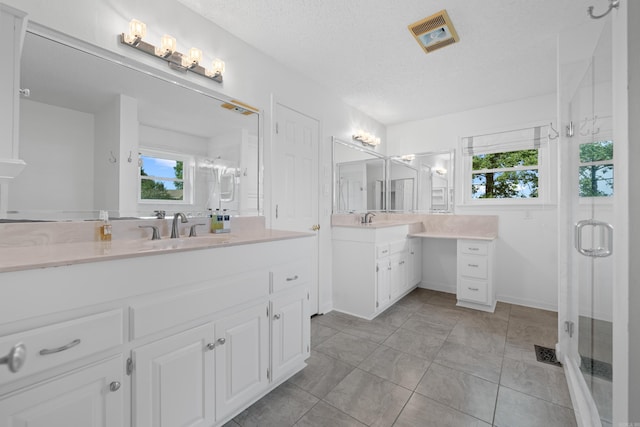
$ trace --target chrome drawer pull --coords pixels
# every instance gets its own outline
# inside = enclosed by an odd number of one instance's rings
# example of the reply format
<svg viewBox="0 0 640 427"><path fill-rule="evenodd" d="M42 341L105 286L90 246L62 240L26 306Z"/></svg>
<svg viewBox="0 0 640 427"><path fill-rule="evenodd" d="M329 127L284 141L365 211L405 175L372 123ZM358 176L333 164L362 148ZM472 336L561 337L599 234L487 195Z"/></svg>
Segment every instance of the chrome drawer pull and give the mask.
<svg viewBox="0 0 640 427"><path fill-rule="evenodd" d="M44 349L40 350L39 354L42 355L48 355L57 353L68 350L69 349L78 345L81 343L81 339L76 339L71 342L70 343L55 349Z"/></svg>
<svg viewBox="0 0 640 427"><path fill-rule="evenodd" d="M18 343L11 348L8 355L0 358L0 364L7 364L9 371L13 373L17 373L21 368L25 362L27 357L26 346L22 343Z"/></svg>
<svg viewBox="0 0 640 427"><path fill-rule="evenodd" d="M281 317L282 316L278 313L274 315L274 319L277 320L279 320Z"/></svg>
<svg viewBox="0 0 640 427"><path fill-rule="evenodd" d="M478 264L468 264L469 267L477 268L479 267Z"/></svg>
<svg viewBox="0 0 640 427"><path fill-rule="evenodd" d="M121 383L117 381L113 381L112 383L111 381L109 388L111 392L114 392L120 389L121 385Z"/></svg>
<svg viewBox="0 0 640 427"><path fill-rule="evenodd" d="M474 291L479 291L479 288L476 288L468 287L469 290Z"/></svg>
<svg viewBox="0 0 640 427"><path fill-rule="evenodd" d="M478 251L480 249L477 247L468 247L468 250L474 251Z"/></svg>
<svg viewBox="0 0 640 427"><path fill-rule="evenodd" d="M296 275L292 277L288 277L287 276L286 281L290 282L288 281L294 281L298 279L299 277L300 276Z"/></svg>

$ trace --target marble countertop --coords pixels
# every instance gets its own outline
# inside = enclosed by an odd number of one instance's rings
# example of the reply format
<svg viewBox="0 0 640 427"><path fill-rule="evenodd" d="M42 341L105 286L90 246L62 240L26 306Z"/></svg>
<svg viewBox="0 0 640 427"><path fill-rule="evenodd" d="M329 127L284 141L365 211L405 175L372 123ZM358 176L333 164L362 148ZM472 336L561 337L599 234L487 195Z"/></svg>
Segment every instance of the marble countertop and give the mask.
<svg viewBox="0 0 640 427"><path fill-rule="evenodd" d="M196 237L184 237L176 239L148 240L137 239L133 240L115 240L107 242L98 241L62 243L17 247L0 247L0 272L7 272L49 267L53 267L108 260L121 259L184 251L198 250L298 238L313 236L314 233L297 232L267 229L254 230L249 233L208 234Z"/></svg>

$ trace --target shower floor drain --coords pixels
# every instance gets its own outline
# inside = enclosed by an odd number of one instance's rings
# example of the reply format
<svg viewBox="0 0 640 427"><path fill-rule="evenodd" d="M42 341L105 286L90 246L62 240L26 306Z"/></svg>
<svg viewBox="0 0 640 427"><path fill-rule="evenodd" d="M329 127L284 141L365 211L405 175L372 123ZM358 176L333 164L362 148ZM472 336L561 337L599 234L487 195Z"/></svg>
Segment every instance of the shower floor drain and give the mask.
<svg viewBox="0 0 640 427"><path fill-rule="evenodd" d="M557 360L556 356L555 349L534 345L536 356L537 361L549 364L558 366L562 366L560 362Z"/></svg>

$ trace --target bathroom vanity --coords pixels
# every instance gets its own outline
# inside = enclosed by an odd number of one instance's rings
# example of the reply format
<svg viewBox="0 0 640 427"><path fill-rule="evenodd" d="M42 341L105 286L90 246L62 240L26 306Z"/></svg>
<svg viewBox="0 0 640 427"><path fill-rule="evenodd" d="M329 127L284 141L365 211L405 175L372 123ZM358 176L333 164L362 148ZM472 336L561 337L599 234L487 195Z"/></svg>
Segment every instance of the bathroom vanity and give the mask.
<svg viewBox="0 0 640 427"><path fill-rule="evenodd" d="M478 310L493 312L496 304L494 278L495 240L497 236L497 216L459 215L421 215L379 214L372 223L360 223L358 215L333 215L333 267L334 309L366 319L373 319L420 284L422 280L422 259L431 255L423 250L422 239L456 239L456 283L457 305Z"/></svg>
<svg viewBox="0 0 640 427"><path fill-rule="evenodd" d="M31 248L34 255L32 266L11 264L13 248L0 247L3 262L0 268L0 358L0 414L0 425L64 425L69 414L74 414L74 425L97 426L221 425L304 367L310 352L309 290L311 242L308 234L263 230L240 235L228 235L221 239L211 235L191 238L56 244Z"/></svg>

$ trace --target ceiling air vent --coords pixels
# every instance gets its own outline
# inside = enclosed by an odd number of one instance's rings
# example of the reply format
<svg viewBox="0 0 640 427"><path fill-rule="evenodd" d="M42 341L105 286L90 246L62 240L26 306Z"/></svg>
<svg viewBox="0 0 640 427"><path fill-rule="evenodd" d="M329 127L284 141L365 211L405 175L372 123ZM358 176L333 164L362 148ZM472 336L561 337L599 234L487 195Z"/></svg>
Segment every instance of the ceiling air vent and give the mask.
<svg viewBox="0 0 640 427"><path fill-rule="evenodd" d="M409 30L424 51L429 53L459 41L459 38L445 9L441 11L408 26Z"/></svg>

